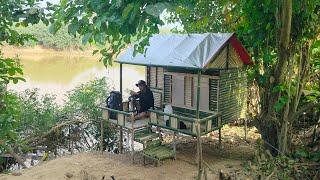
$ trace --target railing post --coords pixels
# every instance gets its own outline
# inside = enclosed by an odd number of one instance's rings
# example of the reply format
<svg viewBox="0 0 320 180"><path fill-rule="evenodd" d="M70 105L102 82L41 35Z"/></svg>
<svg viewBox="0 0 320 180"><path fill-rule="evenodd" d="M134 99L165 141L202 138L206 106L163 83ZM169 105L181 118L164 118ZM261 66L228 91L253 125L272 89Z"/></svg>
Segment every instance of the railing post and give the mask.
<svg viewBox="0 0 320 180"><path fill-rule="evenodd" d="M173 146L174 156L175 161L176 159L176 133L174 130L173 135Z"/></svg>
<svg viewBox="0 0 320 180"><path fill-rule="evenodd" d="M120 137L120 145L119 143L120 148L120 152L122 155L123 151L123 130L121 125L120 127L120 131L119 129ZM120 63L120 86L121 100L123 96L123 92L122 79L123 75L122 77L122 63ZM124 120L125 122L125 117Z"/></svg>
<svg viewBox="0 0 320 180"><path fill-rule="evenodd" d="M100 127L101 131L100 142L100 150L102 154L103 152L104 138L104 121L103 123L104 119L102 118L101 117Z"/></svg>
<svg viewBox="0 0 320 180"><path fill-rule="evenodd" d="M198 119L196 120L196 124L197 140L197 152L198 168L198 180L201 180L202 178L203 171L202 156L202 144L201 140L200 123Z"/></svg>
<svg viewBox="0 0 320 180"><path fill-rule="evenodd" d="M130 117L131 119L131 126L132 130L131 145L131 151L132 159L132 163L134 163L134 136L135 132L133 131L135 131L134 126L135 119L134 118L134 114L132 113Z"/></svg>

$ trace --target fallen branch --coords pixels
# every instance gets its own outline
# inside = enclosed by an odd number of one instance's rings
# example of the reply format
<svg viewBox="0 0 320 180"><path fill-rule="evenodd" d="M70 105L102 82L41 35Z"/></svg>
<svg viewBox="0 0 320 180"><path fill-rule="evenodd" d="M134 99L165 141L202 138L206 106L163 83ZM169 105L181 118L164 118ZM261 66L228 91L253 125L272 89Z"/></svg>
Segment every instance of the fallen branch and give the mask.
<svg viewBox="0 0 320 180"><path fill-rule="evenodd" d="M20 156L16 154L10 146L7 146L3 145L3 146L8 153L21 165L24 167L22 168L27 168L27 167L24 163L24 161Z"/></svg>
<svg viewBox="0 0 320 180"><path fill-rule="evenodd" d="M292 115L290 119L292 119L294 121L296 119L305 112L309 112L309 111L313 110L314 107L320 106L320 103L311 103L307 104L299 109L299 110Z"/></svg>
<svg viewBox="0 0 320 180"><path fill-rule="evenodd" d="M72 121L65 121L53 127L47 132L40 136L35 137L33 138L29 138L28 136L24 142L28 145L34 146L42 143L45 142L47 137L55 132L61 128L63 128L63 127L75 124L82 124L90 121L74 120L70 120Z"/></svg>

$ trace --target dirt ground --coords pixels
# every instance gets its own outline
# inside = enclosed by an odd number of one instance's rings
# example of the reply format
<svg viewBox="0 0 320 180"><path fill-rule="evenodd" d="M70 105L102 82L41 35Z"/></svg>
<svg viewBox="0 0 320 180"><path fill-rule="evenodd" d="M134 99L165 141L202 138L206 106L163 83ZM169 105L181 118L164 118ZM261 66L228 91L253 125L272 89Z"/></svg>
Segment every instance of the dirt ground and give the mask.
<svg viewBox="0 0 320 180"><path fill-rule="evenodd" d="M182 136L178 138L180 143L177 146L177 160L165 160L159 167L155 167L152 161L148 161L146 166L143 165L143 158L139 155L135 156L135 163L132 164L129 153L119 155L107 153L103 154L96 152L79 153L79 154L61 157L47 162L43 162L37 166L8 174L0 174L0 180L41 180L82 179L112 179L113 176L115 180L137 179L151 179L155 180L174 179L195 179L197 172L197 167L195 158L196 150L196 144L194 139ZM254 153L253 143L258 136L254 130L249 131L249 143L244 141L241 133L242 129L236 129L228 127L223 129L223 142L221 148L218 144L217 137L217 133L212 133L206 137L203 137L203 161L210 166L207 169L208 179L217 179L220 171L234 174L243 171L243 165L253 157ZM166 140L171 138L167 135Z"/></svg>

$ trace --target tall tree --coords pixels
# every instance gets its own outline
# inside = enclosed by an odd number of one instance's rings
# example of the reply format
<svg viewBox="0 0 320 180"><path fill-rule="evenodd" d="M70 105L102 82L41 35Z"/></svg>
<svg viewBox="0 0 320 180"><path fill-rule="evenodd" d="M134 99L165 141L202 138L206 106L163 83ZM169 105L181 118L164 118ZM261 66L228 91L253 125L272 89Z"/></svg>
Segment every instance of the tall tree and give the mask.
<svg viewBox="0 0 320 180"><path fill-rule="evenodd" d="M274 154L287 152L292 132L292 125L304 111L312 110L315 106L319 107L319 95L311 101L302 101L301 97L305 86L308 82L312 82L319 72L316 68L311 69L312 58L309 56L310 52L309 48L311 44L316 44L317 37L319 37L320 27L317 25L320 20L319 12L320 6L320 0L311 1L305 0L239 0L227 1L224 0L220 1L198 1L190 6L192 7L179 6L172 14L170 20L173 22L179 20L184 27L184 31L189 33L196 32L236 32L251 54L254 64L248 71L251 78L258 82L260 97L260 101L261 113L256 116L256 125L262 135L266 145Z"/></svg>

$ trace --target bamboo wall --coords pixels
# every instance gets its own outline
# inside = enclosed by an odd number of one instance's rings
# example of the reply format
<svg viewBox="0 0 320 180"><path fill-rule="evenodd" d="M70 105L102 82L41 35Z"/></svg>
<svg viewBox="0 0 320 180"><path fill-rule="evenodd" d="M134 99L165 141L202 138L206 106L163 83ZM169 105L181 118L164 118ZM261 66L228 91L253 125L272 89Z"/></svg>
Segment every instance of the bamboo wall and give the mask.
<svg viewBox="0 0 320 180"><path fill-rule="evenodd" d="M219 103L218 101L219 110L222 114L222 122L225 123L235 120L239 118L245 118L246 107L247 91L247 80L246 71L243 69L234 69L230 70L221 70L220 72L219 89Z"/></svg>

